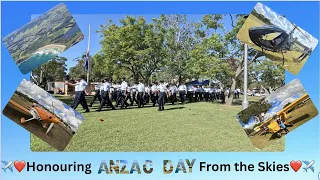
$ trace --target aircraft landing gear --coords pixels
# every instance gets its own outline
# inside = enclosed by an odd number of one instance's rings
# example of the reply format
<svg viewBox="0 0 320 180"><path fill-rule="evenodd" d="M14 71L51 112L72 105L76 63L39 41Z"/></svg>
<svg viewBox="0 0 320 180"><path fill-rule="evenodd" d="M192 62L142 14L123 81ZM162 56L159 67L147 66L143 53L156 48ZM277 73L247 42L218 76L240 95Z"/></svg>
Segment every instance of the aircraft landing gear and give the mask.
<svg viewBox="0 0 320 180"><path fill-rule="evenodd" d="M282 60L282 64L284 67L284 62L285 62L283 50L281 50L282 58L283 62Z"/></svg>
<svg viewBox="0 0 320 180"><path fill-rule="evenodd" d="M278 138L281 138L282 137L282 133L280 132L278 132L277 135Z"/></svg>

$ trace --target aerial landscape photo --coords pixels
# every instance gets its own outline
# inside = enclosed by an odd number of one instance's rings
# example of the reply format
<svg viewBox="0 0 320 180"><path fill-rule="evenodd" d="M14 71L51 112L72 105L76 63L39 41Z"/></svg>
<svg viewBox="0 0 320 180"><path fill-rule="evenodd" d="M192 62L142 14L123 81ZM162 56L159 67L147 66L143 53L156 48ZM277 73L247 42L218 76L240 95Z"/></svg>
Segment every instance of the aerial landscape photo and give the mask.
<svg viewBox="0 0 320 180"><path fill-rule="evenodd" d="M61 53L79 42L83 40L84 36L79 27L65 5L63 4L59 4L47 12L40 16L34 19L19 29L4 37L3 40L5 46L8 50L18 67L23 74L27 74L28 73L42 64L52 59L57 56Z"/></svg>

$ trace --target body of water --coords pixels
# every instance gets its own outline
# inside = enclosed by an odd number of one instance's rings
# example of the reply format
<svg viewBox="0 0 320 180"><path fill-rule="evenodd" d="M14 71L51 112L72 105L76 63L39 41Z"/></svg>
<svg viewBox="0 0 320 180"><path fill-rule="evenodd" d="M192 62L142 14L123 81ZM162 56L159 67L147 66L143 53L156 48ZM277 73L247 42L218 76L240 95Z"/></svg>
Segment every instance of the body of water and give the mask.
<svg viewBox="0 0 320 180"><path fill-rule="evenodd" d="M53 51L52 51L44 53L36 53L30 58L18 65L18 67L23 74L26 74L30 72L41 65L54 58L60 54L61 53L55 50Z"/></svg>

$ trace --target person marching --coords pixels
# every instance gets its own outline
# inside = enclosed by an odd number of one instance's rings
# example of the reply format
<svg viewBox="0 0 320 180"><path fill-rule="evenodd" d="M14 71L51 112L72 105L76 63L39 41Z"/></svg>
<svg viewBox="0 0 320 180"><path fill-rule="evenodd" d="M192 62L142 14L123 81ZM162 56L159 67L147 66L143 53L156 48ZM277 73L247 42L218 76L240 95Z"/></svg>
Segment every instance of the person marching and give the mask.
<svg viewBox="0 0 320 180"><path fill-rule="evenodd" d="M115 89L116 85L116 84L111 82L110 80L111 88L110 89L111 103L114 99L115 102L117 100L117 96L116 87Z"/></svg>
<svg viewBox="0 0 320 180"><path fill-rule="evenodd" d="M154 107L156 103L157 103L158 99L158 93L157 86L157 82L154 82L152 86L151 87L151 100L153 104Z"/></svg>
<svg viewBox="0 0 320 180"><path fill-rule="evenodd" d="M77 89L75 89L79 91L76 91L75 103L74 103L72 108L75 109L77 108L80 103L86 111L84 112L90 112L90 111L87 104L85 97L85 88L86 88L88 84L87 83L84 79L84 76L81 76L81 78L79 82L75 84L68 83L69 85L77 87L76 86L78 85Z"/></svg>
<svg viewBox="0 0 320 180"><path fill-rule="evenodd" d="M78 98L79 94L78 92L79 90L78 91L79 87L79 80L81 79L76 79L75 84L72 84L68 82L64 83L72 86L74 86L75 94L74 100L73 101L71 105L69 106L72 107L73 107L75 103ZM83 108L84 108L83 104L81 104Z"/></svg>
<svg viewBox="0 0 320 180"><path fill-rule="evenodd" d="M112 103L110 99L110 90L111 86L108 78L104 80L106 81L105 82L103 88L103 98L101 102L98 110L96 111L101 111L104 105L107 104L107 106L110 106L114 111L115 109L115 108Z"/></svg>
<svg viewBox="0 0 320 180"><path fill-rule="evenodd" d="M235 89L237 90L237 95L236 93L237 98L240 98L240 90L241 92L240 88Z"/></svg>
<svg viewBox="0 0 320 180"><path fill-rule="evenodd" d="M104 82L104 80L101 80L99 84L95 85L95 93L94 97L89 106L90 107L92 107L93 104L98 97L100 103L101 105L101 99L102 101L100 91L102 87L102 85Z"/></svg>
<svg viewBox="0 0 320 180"><path fill-rule="evenodd" d="M210 90L209 86L206 86L204 89L204 96L206 103L210 98L210 93L209 92Z"/></svg>
<svg viewBox="0 0 320 180"><path fill-rule="evenodd" d="M190 83L187 87L187 96L189 100L189 103L191 103L194 95L194 86L191 84Z"/></svg>
<svg viewBox="0 0 320 180"><path fill-rule="evenodd" d="M185 84L182 82L181 83L178 88L179 92L179 96L181 100L181 104L184 104L185 100L185 96L187 92L187 88Z"/></svg>
<svg viewBox="0 0 320 180"><path fill-rule="evenodd" d="M137 96L138 104L138 108L142 108L140 107L144 106L144 101L145 91L145 87L144 85L140 80L138 86L137 84L138 98Z"/></svg>
<svg viewBox="0 0 320 180"><path fill-rule="evenodd" d="M202 85L200 85L199 88L198 92L199 90L199 101L203 101L204 96L205 92Z"/></svg>
<svg viewBox="0 0 320 180"><path fill-rule="evenodd" d="M160 81L159 86L158 84L159 97L158 101L159 107L158 111L163 111L164 109L164 98L167 93L167 88L163 81Z"/></svg>
<svg viewBox="0 0 320 180"><path fill-rule="evenodd" d="M135 83L131 88L132 94L131 106L133 106L133 105L135 101L138 105L139 103L137 99L137 84L139 83Z"/></svg>
<svg viewBox="0 0 320 180"><path fill-rule="evenodd" d="M173 105L176 100L176 98L177 88L175 84L171 84L170 89L170 94L171 92L170 97L170 98L172 105Z"/></svg>
<svg viewBox="0 0 320 180"><path fill-rule="evenodd" d="M195 86L194 90L195 98L195 102L198 102L200 97L200 86Z"/></svg>
<svg viewBox="0 0 320 180"><path fill-rule="evenodd" d="M124 106L128 107L126 106L130 106L129 105L126 100L127 100L128 86L127 82L125 81L125 77L123 77L122 80L122 82L120 86L121 93L120 96L121 108L123 108Z"/></svg>
<svg viewBox="0 0 320 180"><path fill-rule="evenodd" d="M145 86L145 92L144 101L146 104L149 103L150 95L150 86Z"/></svg>
<svg viewBox="0 0 320 180"><path fill-rule="evenodd" d="M101 99L100 104L101 104L104 98L104 87L106 82L104 78L102 81L104 83L101 84L100 93ZM100 106L100 105L99 104L99 106Z"/></svg>
<svg viewBox="0 0 320 180"><path fill-rule="evenodd" d="M215 92L213 91L215 91L213 87L211 87L213 86L209 87L209 99L210 101L214 101L215 99Z"/></svg>
<svg viewBox="0 0 320 180"><path fill-rule="evenodd" d="M117 82L113 87L115 91L116 97L116 106L117 108L120 103L121 105L121 86L119 82Z"/></svg>
<svg viewBox="0 0 320 180"><path fill-rule="evenodd" d="M127 97L126 95L125 101L126 103L129 99L130 104L128 105L132 106L131 103L133 102L132 95L132 86L131 88L130 84L128 84L127 93Z"/></svg>

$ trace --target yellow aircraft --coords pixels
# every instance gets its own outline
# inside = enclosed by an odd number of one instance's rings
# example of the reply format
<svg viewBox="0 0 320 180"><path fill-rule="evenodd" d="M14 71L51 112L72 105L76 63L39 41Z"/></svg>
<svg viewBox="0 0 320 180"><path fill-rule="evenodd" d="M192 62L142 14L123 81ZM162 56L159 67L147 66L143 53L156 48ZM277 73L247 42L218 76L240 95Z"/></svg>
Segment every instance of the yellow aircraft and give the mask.
<svg viewBox="0 0 320 180"><path fill-rule="evenodd" d="M290 117L287 115L290 113L298 107L300 107L304 105L310 98L308 94L304 94L304 95L297 99L296 100L285 107L280 111L276 114L280 119L286 126L292 126L293 124L287 121L292 117ZM267 120L261 125L254 128L255 132L256 132L259 134L276 133L278 137L281 137L282 136L281 131L281 129L278 123L275 119L271 118L270 118Z"/></svg>

